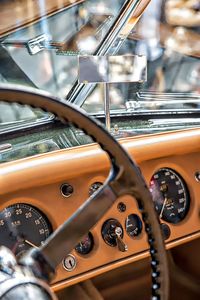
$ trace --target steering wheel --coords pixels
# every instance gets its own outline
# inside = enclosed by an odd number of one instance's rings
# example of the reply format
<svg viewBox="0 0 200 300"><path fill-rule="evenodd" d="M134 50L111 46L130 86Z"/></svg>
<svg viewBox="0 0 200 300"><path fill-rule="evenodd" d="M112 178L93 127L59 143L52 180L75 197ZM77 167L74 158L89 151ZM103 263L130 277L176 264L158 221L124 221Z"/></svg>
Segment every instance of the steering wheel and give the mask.
<svg viewBox="0 0 200 300"><path fill-rule="evenodd" d="M45 92L40 92L34 89L7 85L0 85L0 101L4 101L39 108L45 111L52 113L56 116L64 123L68 122L81 129L100 145L103 150L107 153L111 163L111 169L108 177L102 187L94 194L62 225L53 233L39 249L30 249L20 261L21 265L31 268L33 272L37 277L41 277L47 279L51 278L52 270L59 264L63 258L65 253L69 253L73 249L83 236L89 232L90 228L94 226L112 205L118 197L125 195L130 195L136 199L144 223L150 249L152 276L152 300L158 299L167 300L168 296L169 283L167 257L158 219L154 207L151 195L139 168L136 164L118 142L106 131L102 125L90 117L81 109L71 105L65 101L52 96ZM1 294L1 284L0 286L0 296ZM66 236L66 229L68 234Z"/></svg>

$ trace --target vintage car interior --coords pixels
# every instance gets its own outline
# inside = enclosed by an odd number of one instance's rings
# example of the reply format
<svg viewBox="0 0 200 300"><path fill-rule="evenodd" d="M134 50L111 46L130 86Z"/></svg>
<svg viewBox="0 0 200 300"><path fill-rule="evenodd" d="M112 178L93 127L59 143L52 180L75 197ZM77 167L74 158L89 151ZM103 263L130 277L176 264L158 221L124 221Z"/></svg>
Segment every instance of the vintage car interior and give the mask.
<svg viewBox="0 0 200 300"><path fill-rule="evenodd" d="M3 0L0 5L0 226L0 299L9 299L95 299L122 300L131 299L200 299L200 262L199 258L200 240L200 83L199 42L200 10L199 1L167 0L59 0L55 1L31 0ZM84 60L82 77L81 58ZM129 78L133 72L139 76ZM93 69L98 69L99 73L93 73ZM146 63L144 72L142 61Z"/></svg>

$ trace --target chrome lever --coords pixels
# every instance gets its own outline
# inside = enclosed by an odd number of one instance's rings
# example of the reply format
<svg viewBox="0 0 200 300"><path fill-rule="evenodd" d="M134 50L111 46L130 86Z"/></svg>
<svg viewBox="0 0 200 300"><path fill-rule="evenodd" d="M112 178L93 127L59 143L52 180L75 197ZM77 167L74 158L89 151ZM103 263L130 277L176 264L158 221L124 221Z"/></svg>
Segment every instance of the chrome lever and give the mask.
<svg viewBox="0 0 200 300"><path fill-rule="evenodd" d="M128 247L124 242L121 237L122 231L123 230L119 227L116 227L115 230L116 240L117 246L119 251L124 252L126 252L128 249Z"/></svg>

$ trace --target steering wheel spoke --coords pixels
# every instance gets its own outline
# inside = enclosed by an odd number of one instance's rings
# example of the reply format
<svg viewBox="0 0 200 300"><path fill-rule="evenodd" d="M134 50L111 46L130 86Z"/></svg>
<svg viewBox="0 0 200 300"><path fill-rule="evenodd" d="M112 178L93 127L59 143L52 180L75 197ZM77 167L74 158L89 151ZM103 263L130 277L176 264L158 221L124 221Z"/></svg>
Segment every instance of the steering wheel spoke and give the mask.
<svg viewBox="0 0 200 300"><path fill-rule="evenodd" d="M78 208L78 210L60 227L59 227L41 247L40 251L50 260L53 267L56 267L62 260L66 253L70 253L80 240L101 218L108 210L113 204L117 198L111 187L106 183L96 192Z"/></svg>

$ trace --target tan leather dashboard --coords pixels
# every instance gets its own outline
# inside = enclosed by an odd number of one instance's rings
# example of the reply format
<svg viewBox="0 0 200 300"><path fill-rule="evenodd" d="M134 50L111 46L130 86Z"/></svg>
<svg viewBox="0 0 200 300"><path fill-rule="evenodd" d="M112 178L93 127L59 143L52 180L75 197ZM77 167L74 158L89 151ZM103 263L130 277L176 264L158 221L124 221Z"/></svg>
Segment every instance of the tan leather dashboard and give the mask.
<svg viewBox="0 0 200 300"><path fill-rule="evenodd" d="M54 230L75 211L88 197L89 189L93 182L103 182L109 173L109 162L105 153L95 144L70 149L61 150L24 159L13 162L2 164L0 168L0 211L11 204L20 203L30 204L41 210L47 216ZM195 178L196 172L200 171L200 128L181 131L122 139L121 142L126 149L138 163L148 183L155 172L161 168L170 168L182 176L188 188L191 200L189 211L185 219L177 224L168 224L171 231L170 238L166 240L168 248L187 242L200 236L200 183ZM118 200L104 217L91 231L94 238L94 248L88 255L82 256L73 251L77 264L74 270L70 272L66 271L61 264L58 268L56 278L52 284L53 288L56 290L101 273L147 256L148 250L144 229L138 237L132 238L124 231L124 241L128 247L128 252L121 252L115 247L108 246L103 240L101 234L102 225L107 219L114 218L120 221L124 228L127 215L135 213L140 216L134 200L127 196ZM67 198L61 194L60 188L63 183L69 183L74 189L73 194ZM119 202L123 202L126 206L126 211L120 212L117 207Z"/></svg>

